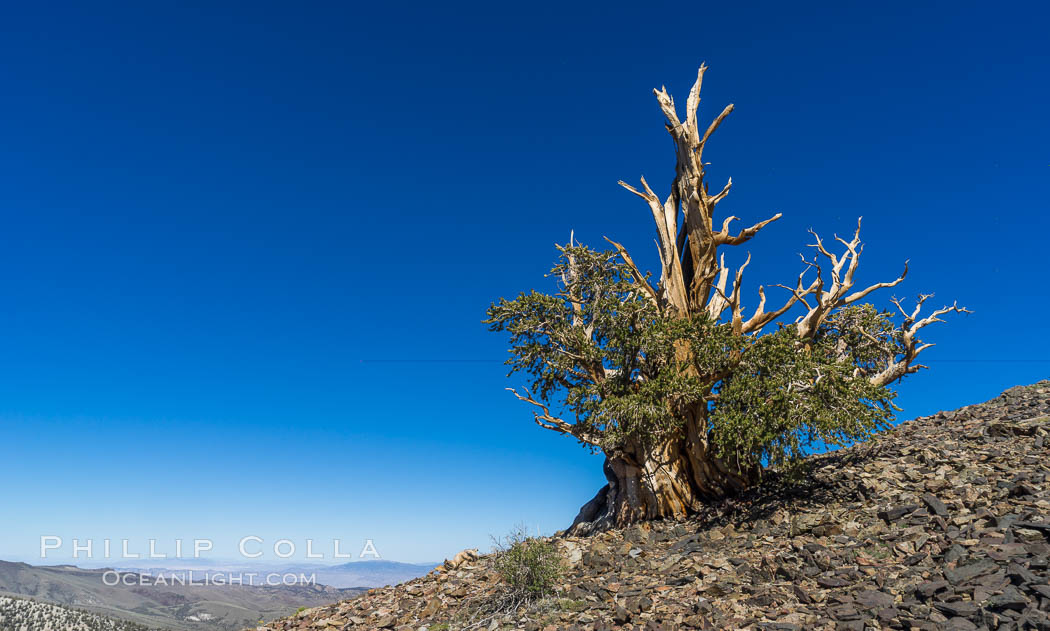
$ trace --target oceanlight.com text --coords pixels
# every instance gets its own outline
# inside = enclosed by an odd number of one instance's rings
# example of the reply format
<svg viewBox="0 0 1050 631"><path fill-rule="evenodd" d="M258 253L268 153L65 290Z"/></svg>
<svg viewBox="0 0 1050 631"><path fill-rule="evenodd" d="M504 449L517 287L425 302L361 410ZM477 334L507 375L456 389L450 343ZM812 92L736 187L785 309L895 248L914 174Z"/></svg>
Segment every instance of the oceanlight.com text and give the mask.
<svg viewBox="0 0 1050 631"><path fill-rule="evenodd" d="M104 584L111 587L119 585L132 586L216 585L283 586L301 585L311 586L316 584L316 574L275 573L235 572L199 572L189 571L174 573L153 575L144 573L121 573L111 569L103 573L102 580Z"/></svg>

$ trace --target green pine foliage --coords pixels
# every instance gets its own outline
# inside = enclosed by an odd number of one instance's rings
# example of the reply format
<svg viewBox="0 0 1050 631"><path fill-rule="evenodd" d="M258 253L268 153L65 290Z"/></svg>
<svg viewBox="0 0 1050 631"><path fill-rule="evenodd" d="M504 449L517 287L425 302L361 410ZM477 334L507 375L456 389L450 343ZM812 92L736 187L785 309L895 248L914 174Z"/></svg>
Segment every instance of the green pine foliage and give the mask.
<svg viewBox="0 0 1050 631"><path fill-rule="evenodd" d="M596 251L580 245L559 246L561 257L549 276L558 280L555 293L527 292L512 300L501 299L488 309L489 328L511 335L510 372L527 375L531 396L573 422L570 433L591 448L614 452L627 444L653 444L673 437L682 430L684 416L699 408L706 417L706 431L719 456L744 471L766 465L789 471L817 444L839 446L858 441L885 426L892 418L894 392L867 379L903 351L899 332L890 315L865 304L850 305L834 312L810 339L800 340L793 324L783 323L774 331L751 335L734 334L732 324L699 316L684 318L659 310L632 278L631 270L615 251Z"/></svg>

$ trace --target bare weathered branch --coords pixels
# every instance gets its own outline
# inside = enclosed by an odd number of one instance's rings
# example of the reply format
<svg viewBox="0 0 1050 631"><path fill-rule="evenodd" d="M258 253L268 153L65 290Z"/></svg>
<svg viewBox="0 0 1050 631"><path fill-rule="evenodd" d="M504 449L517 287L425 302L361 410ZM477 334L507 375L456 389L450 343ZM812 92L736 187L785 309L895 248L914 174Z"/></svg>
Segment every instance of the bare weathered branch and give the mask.
<svg viewBox="0 0 1050 631"><path fill-rule="evenodd" d="M626 250L621 244L611 240L607 237L604 239L614 246L622 258L631 270L632 276L636 282L655 305L659 308L660 304L659 298L655 289L651 286L646 277L637 266Z"/></svg>
<svg viewBox="0 0 1050 631"><path fill-rule="evenodd" d="M875 290L893 287L903 282L908 272L908 261L905 260L904 269L899 277L893 281L877 283L870 286L862 290L849 295L843 300L846 305L862 299Z"/></svg>
<svg viewBox="0 0 1050 631"><path fill-rule="evenodd" d="M521 395L513 388L505 388L518 399L541 409L534 412L534 421L542 427L559 433L572 435L582 442L596 446L600 446L600 442L594 437L587 435L577 426L552 415L547 405L533 398L530 392L525 388L526 395Z"/></svg>
<svg viewBox="0 0 1050 631"><path fill-rule="evenodd" d="M901 275L893 281L877 283L856 292L849 293L855 283L855 277L863 247L860 239L861 219L858 218L857 227L852 239L848 241L836 235L834 239L845 247L845 251L840 255L830 252L818 234L812 230L808 231L814 236L815 243L809 245L819 253L812 263L817 269L817 285L813 292L816 298L816 304L809 308L809 312L798 320L798 335L804 339L812 338L832 311L860 300L877 289L894 287L903 281L908 271L907 261ZM820 256L826 258L830 264L831 285L825 288L822 266L817 262Z"/></svg>
<svg viewBox="0 0 1050 631"><path fill-rule="evenodd" d="M819 281L815 280L807 287L802 286L805 274L812 265L803 259L807 265L799 275L796 287L792 288L781 284L775 286L791 290L791 295L782 307L772 312L765 312L764 307L766 300L763 288L759 287L760 301L754 313L742 326L742 333L752 333L760 331L765 326L783 315L799 301L809 309L809 305L805 297L817 291Z"/></svg>
<svg viewBox="0 0 1050 631"><path fill-rule="evenodd" d="M713 286L713 291L706 306L707 313L712 320L718 320L726 307L728 306L729 300L725 293L729 270L725 265L724 253L720 260L718 281Z"/></svg>
<svg viewBox="0 0 1050 631"><path fill-rule="evenodd" d="M734 105L729 103L710 125L704 135L700 140L697 150L697 157L699 158L702 152L704 146L707 141L714 132L721 124L726 117L734 110Z"/></svg>
<svg viewBox="0 0 1050 631"><path fill-rule="evenodd" d="M663 203L642 178L643 191L620 181L621 186L646 200L651 210L657 229L662 269L657 293L678 312L685 315L706 309L718 311L720 307L714 295L714 283L719 274L718 247L724 245L738 245L749 240L765 225L780 218L780 214L745 229L735 236L728 233L729 219L722 224L722 232L715 233L713 227L714 207L727 196L732 186L731 178L721 191L711 196L704 181L705 165L701 159L703 148L708 140L733 110L733 105L729 105L712 121L701 136L697 119L702 81L707 68L702 63L688 97L684 117L680 119L674 100L665 87L653 91L666 120L666 128L674 141L676 153L675 177L668 197Z"/></svg>
<svg viewBox="0 0 1050 631"><path fill-rule="evenodd" d="M662 204L643 176L641 182L645 191L641 191L622 181L618 182L622 187L640 197L648 203L656 225L658 238L657 242L660 253L662 269L658 295L663 295L671 307L684 314L688 313L689 308L681 266L676 247L676 236L672 217L674 210L670 203Z"/></svg>
<svg viewBox="0 0 1050 631"><path fill-rule="evenodd" d="M891 362L880 372L870 378L871 382L877 385L883 386L926 367L921 364L913 363L920 353L935 344L929 343L923 343L918 339L917 334L921 329L931 324L945 321L939 317L951 313L972 313L972 311L960 306L955 302L950 306L946 306L934 311L928 316L922 319L918 319L923 303L933 294L921 294L917 300L915 308L911 313L906 312L900 300L893 297L892 301L905 317L900 329L903 351L902 355Z"/></svg>
<svg viewBox="0 0 1050 631"><path fill-rule="evenodd" d="M739 245L751 239L757 232L770 223L783 217L781 213L777 214L769 218L741 231L740 233L734 236L729 235L727 231L728 226L728 222L723 224L723 230L715 236L719 244L735 245Z"/></svg>
<svg viewBox="0 0 1050 631"><path fill-rule="evenodd" d="M738 269L734 281L734 285L732 294L729 299L730 306L732 310L732 316L731 325L734 333L739 334L742 332L742 315L741 292L743 273L745 269L749 264L752 256L748 253L746 260Z"/></svg>
<svg viewBox="0 0 1050 631"><path fill-rule="evenodd" d="M728 195L732 186L732 178L729 179L727 183L719 193L709 199L709 204L713 207ZM722 232L726 232L726 225L724 222Z"/></svg>
<svg viewBox="0 0 1050 631"><path fill-rule="evenodd" d="M570 231L570 239L568 247L555 246L565 254L567 262L566 271L562 273L561 280L566 289L564 295L571 304L573 310L572 325L583 329L585 337L590 338L593 332L593 324L584 324L582 298L572 289L576 286L574 281L578 276L578 265L575 257L568 250L574 244L574 233Z"/></svg>

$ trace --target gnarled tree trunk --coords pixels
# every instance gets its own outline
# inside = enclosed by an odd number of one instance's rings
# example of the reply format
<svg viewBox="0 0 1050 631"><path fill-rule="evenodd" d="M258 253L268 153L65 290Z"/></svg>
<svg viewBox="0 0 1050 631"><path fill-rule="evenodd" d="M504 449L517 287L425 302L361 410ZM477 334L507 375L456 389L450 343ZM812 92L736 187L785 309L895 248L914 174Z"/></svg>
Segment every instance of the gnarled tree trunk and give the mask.
<svg viewBox="0 0 1050 631"><path fill-rule="evenodd" d="M634 445L607 454L603 469L608 482L593 499L583 506L569 530L570 534L581 536L637 521L664 518L683 518L698 511L705 502L734 494L753 484L758 476L758 470L741 471L727 464L715 455L703 434L704 410L697 408L688 413L682 433L653 446Z"/></svg>

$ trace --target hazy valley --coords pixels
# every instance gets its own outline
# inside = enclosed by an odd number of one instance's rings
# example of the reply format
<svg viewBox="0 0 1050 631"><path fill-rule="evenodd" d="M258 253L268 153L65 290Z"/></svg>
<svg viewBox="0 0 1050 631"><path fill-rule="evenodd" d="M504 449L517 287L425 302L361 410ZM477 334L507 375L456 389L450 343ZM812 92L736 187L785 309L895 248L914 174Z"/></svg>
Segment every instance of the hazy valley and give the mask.
<svg viewBox="0 0 1050 631"><path fill-rule="evenodd" d="M177 575L185 570L165 571L164 583L143 573L121 572L122 581L113 586L113 574L106 578L104 569L85 569L72 566L40 566L0 561L0 594L24 597L119 618L152 627L180 630L225 630L239 629L270 619L295 612L299 607L311 607L346 599L364 591L364 587L344 589L322 585L257 585L217 584L206 577L207 572L193 573L193 584L170 580L172 573ZM342 576L349 580L370 578L367 571L336 571L327 574L333 578ZM154 577L162 574L159 567L148 573ZM385 567L380 573L392 571Z"/></svg>

